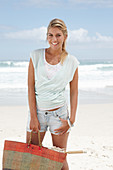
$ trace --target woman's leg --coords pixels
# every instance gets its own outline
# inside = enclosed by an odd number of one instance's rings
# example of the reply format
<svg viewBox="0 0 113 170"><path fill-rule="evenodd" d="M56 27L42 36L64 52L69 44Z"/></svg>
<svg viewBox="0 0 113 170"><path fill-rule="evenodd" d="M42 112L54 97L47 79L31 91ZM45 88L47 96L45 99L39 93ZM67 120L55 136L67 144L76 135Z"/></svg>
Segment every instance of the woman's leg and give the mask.
<svg viewBox="0 0 113 170"><path fill-rule="evenodd" d="M50 134L52 135L52 139L53 145L54 146L62 148L65 148L66 150L67 145L67 141L69 134L70 133L66 133L62 135L58 135ZM69 170L68 164L66 159L63 164L63 166L62 170Z"/></svg>
<svg viewBox="0 0 113 170"><path fill-rule="evenodd" d="M31 143L35 145L39 145L38 134L39 133L32 133L32 136ZM46 132L40 132L41 143L43 140ZM30 138L31 132L27 132L26 141L28 143Z"/></svg>

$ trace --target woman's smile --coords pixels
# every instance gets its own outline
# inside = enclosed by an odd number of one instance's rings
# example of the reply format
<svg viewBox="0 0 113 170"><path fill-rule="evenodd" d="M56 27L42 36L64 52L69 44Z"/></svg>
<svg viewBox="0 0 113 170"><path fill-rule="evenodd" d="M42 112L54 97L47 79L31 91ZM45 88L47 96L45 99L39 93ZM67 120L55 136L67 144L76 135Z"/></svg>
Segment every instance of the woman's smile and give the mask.
<svg viewBox="0 0 113 170"><path fill-rule="evenodd" d="M59 44L57 43L53 43L55 42L51 43L55 46Z"/></svg>

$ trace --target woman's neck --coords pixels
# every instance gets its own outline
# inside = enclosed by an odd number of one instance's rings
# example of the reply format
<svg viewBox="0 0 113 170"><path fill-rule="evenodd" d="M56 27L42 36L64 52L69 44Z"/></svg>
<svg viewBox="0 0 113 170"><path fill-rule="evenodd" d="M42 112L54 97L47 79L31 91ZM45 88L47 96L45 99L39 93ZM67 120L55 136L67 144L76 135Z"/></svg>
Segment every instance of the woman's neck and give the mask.
<svg viewBox="0 0 113 170"><path fill-rule="evenodd" d="M56 50L54 50L50 48L47 49L47 53L49 53L51 55L58 56L62 53L62 49Z"/></svg>

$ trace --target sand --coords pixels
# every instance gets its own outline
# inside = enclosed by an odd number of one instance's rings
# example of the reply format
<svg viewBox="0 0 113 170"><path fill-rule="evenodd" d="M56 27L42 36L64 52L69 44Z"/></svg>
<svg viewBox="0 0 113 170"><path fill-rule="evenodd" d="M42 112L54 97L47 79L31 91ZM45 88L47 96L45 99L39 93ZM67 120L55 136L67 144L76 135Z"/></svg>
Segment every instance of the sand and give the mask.
<svg viewBox="0 0 113 170"><path fill-rule="evenodd" d="M67 150L83 150L88 152L83 154L78 154L68 155L67 157L70 169L71 170L108 170L113 169L113 103L108 103L110 104L79 104L78 108L75 125L72 129L69 136L68 145ZM0 169L2 169L2 159L4 143L4 140L12 140L16 141L25 142L26 140L26 134L27 112L27 106L0 106ZM44 146L52 146L51 136L49 132L47 132L43 143Z"/></svg>

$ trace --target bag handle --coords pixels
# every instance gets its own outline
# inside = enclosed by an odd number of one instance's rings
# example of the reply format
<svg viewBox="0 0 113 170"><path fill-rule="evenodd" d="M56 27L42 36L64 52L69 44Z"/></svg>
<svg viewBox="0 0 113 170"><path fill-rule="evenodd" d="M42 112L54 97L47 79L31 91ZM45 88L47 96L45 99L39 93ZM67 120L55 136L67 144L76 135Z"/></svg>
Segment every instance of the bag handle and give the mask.
<svg viewBox="0 0 113 170"><path fill-rule="evenodd" d="M72 154L79 154L86 153L88 152L81 150L77 150L79 151L66 151L63 153ZM42 148L42 144L40 136L40 131L38 131L38 137L39 143L39 147ZM30 136L30 138L28 142L28 149L32 141L32 137L33 131L31 131Z"/></svg>
<svg viewBox="0 0 113 170"><path fill-rule="evenodd" d="M40 136L40 131L38 131L38 137L39 143L39 147L42 148L42 144ZM28 142L28 149L32 141L32 137L33 131L31 131L30 136L30 138Z"/></svg>
<svg viewBox="0 0 113 170"><path fill-rule="evenodd" d="M88 153L82 150L77 150L79 151L68 151L64 153L71 154L77 154Z"/></svg>

